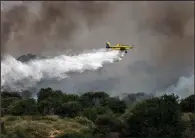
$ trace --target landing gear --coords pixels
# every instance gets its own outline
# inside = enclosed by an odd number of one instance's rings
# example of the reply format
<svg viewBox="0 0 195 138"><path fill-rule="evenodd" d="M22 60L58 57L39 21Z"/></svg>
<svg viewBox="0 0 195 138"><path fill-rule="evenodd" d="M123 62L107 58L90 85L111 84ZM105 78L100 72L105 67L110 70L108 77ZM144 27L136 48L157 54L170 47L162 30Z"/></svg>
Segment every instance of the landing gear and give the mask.
<svg viewBox="0 0 195 138"><path fill-rule="evenodd" d="M127 53L127 51L124 52Z"/></svg>

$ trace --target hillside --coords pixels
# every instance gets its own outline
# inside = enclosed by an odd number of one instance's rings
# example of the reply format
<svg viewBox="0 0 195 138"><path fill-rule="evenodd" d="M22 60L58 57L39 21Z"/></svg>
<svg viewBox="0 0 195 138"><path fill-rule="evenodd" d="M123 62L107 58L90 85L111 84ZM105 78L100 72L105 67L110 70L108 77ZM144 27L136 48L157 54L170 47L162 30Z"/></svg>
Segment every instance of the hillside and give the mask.
<svg viewBox="0 0 195 138"><path fill-rule="evenodd" d="M0 118L5 122L4 126L5 125L6 136L12 138L10 137L14 137L33 138L53 138L57 136L58 135L69 132L79 132L86 131L90 128L88 127L93 127L93 123L87 119L86 118L78 117L73 119L69 118L61 118L57 116L54 115L52 116L7 116Z"/></svg>
<svg viewBox="0 0 195 138"><path fill-rule="evenodd" d="M140 93L128 95L122 99L115 97L110 97L106 92L87 92L81 95L71 94L67 94L61 91L49 88L39 90L37 96L37 100L33 99L30 94L26 95L23 95L16 92L2 92L1 94L2 100L1 107L1 129L4 138L93 138L115 138L138 137L163 137L167 136L172 137L179 137L186 138L195 136L195 115L194 111L195 95L192 95L180 101L176 95L164 95L160 97L148 97L141 100L140 97ZM144 93L141 94L143 97Z"/></svg>
<svg viewBox="0 0 195 138"><path fill-rule="evenodd" d="M17 58L18 61L24 62L28 62L35 59L42 59L46 58L46 57L34 55L32 54L25 54L27 55L22 55Z"/></svg>

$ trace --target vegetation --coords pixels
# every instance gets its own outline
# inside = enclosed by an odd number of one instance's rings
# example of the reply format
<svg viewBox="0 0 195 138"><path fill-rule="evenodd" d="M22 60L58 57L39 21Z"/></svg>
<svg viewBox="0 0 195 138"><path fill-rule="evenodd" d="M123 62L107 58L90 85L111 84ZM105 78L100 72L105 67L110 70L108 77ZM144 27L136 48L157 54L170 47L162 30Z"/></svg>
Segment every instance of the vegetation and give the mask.
<svg viewBox="0 0 195 138"><path fill-rule="evenodd" d="M106 92L88 92L81 95L71 94L66 94L61 91L50 88L40 89L37 95L37 100L31 97L32 94L28 91L20 93L14 92L1 92L1 128L2 138L93 138L115 138L138 137L180 137L184 138L191 137L195 137L195 94L181 100L180 101L176 95L166 95L159 97L154 97L148 96L144 93L130 94L122 99L115 97L110 97Z"/></svg>

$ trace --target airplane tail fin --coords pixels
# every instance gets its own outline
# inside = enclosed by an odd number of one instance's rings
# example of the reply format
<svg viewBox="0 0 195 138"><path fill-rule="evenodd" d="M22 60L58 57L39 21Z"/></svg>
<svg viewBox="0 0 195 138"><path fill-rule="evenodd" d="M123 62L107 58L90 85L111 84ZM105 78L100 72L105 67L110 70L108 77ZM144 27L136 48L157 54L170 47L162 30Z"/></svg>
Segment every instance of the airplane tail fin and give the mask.
<svg viewBox="0 0 195 138"><path fill-rule="evenodd" d="M106 48L110 48L111 46L110 42L106 42Z"/></svg>

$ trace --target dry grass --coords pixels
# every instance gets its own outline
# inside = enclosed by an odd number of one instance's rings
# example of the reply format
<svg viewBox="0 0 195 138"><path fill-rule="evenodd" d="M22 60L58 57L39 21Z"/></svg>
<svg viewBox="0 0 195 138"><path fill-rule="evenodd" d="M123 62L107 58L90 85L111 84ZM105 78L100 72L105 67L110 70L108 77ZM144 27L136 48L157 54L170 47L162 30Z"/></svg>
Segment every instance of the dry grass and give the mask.
<svg viewBox="0 0 195 138"><path fill-rule="evenodd" d="M6 116L2 118L1 118L5 123L6 135L8 135L11 137L30 138L51 138L56 136L57 135L68 132L81 132L81 131L89 129L90 125L91 127L91 122L85 118L70 119L68 118L61 118L57 116L24 116L20 117L16 116ZM79 121L80 119L81 121L81 122Z"/></svg>

